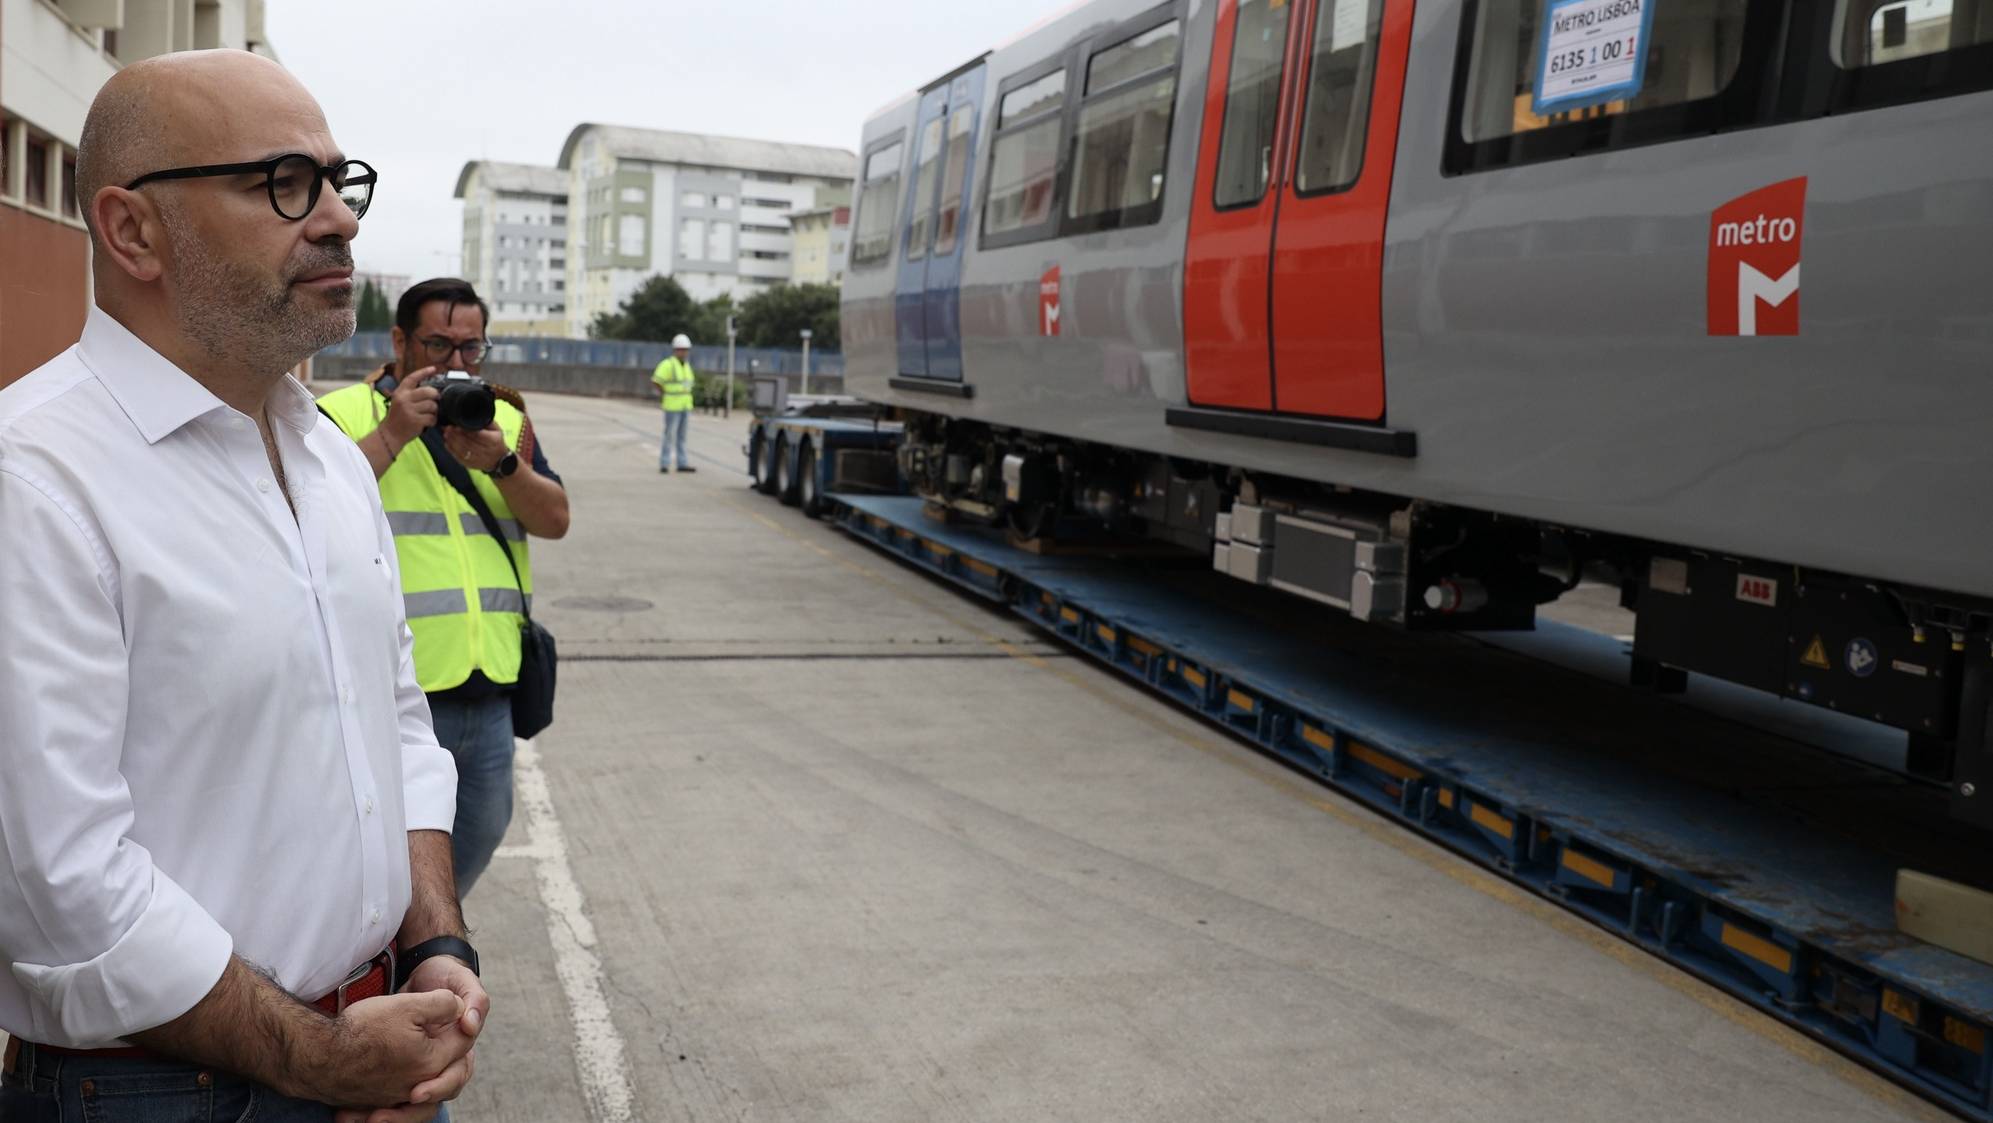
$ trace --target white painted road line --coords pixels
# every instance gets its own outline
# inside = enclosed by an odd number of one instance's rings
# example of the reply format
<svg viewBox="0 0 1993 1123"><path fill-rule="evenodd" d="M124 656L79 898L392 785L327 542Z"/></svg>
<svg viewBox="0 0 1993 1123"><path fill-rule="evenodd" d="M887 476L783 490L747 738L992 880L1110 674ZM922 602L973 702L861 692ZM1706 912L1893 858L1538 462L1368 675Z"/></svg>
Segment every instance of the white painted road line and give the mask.
<svg viewBox="0 0 1993 1123"><path fill-rule="evenodd" d="M595 931L586 911L584 898L568 861L565 836L551 800L549 787L532 740L518 740L514 769L518 798L525 812L528 844L501 849L498 856L531 858L535 865L536 879L559 978L574 1027L574 1053L590 1118L596 1123L630 1123L634 1118L634 1100L623 1040L614 1024L606 999Z"/></svg>

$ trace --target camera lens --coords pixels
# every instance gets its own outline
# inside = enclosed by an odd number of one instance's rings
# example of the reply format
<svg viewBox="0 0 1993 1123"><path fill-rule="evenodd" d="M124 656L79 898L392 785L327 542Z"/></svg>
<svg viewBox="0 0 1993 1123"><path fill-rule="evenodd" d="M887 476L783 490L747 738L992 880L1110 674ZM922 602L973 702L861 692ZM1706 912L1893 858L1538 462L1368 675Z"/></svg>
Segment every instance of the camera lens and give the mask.
<svg viewBox="0 0 1993 1123"><path fill-rule="evenodd" d="M480 430L490 426L495 416L495 395L487 384L476 378L451 378L443 382L438 403L438 424L456 427L467 430Z"/></svg>

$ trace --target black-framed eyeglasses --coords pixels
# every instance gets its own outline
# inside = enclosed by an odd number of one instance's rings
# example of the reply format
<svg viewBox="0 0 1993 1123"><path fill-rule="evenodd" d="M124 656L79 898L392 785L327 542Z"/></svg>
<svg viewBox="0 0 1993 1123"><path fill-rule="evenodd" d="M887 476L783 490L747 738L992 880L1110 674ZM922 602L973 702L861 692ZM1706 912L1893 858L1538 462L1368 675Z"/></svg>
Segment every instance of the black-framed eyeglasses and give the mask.
<svg viewBox="0 0 1993 1123"><path fill-rule="evenodd" d="M477 339L458 343L439 337L418 338L428 358L433 362L443 362L454 354L460 355L466 364L476 364L490 349L489 340Z"/></svg>
<svg viewBox="0 0 1993 1123"><path fill-rule="evenodd" d="M325 182L331 182L343 203L359 218L366 214L378 175L366 162L351 160L332 165L319 165L314 157L303 154L286 154L266 161L198 166L158 171L144 175L125 185L132 190L148 183L165 180L263 174L272 207L284 220L301 221L315 209Z"/></svg>

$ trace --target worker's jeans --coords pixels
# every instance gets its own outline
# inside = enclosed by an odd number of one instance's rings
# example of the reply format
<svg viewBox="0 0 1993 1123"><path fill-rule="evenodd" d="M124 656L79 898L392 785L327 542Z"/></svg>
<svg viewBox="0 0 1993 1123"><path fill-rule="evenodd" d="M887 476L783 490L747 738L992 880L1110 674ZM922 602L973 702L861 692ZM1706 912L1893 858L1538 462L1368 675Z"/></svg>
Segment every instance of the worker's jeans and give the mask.
<svg viewBox="0 0 1993 1123"><path fill-rule="evenodd" d="M330 1123L334 1109L324 1105L282 1096L268 1087L216 1069L165 1060L97 1058L46 1054L24 1044L14 1072L0 1079L0 1123L40 1123L57 1120L99 1120L108 1123L224 1123L252 1119L260 1123ZM450 1123L446 1105L441 1105L435 1123Z"/></svg>
<svg viewBox="0 0 1993 1123"><path fill-rule="evenodd" d="M664 427L659 462L660 471L671 467L671 455L675 447L677 466L682 468L689 464L686 448L686 435L691 410L664 411Z"/></svg>
<svg viewBox="0 0 1993 1123"><path fill-rule="evenodd" d="M429 696L434 729L439 743L454 755L458 776L455 824L451 835L458 894L464 898L487 866L507 830L512 813L514 742L510 694L502 692L483 697Z"/></svg>

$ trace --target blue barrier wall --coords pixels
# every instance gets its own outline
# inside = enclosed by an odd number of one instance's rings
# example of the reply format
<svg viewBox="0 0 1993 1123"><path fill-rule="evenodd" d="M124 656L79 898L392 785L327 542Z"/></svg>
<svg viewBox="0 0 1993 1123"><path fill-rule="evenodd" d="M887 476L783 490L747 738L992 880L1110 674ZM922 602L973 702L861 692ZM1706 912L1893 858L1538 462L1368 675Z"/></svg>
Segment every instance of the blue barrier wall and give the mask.
<svg viewBox="0 0 1993 1123"><path fill-rule="evenodd" d="M503 363L632 368L648 371L671 353L667 343L534 337L494 336L490 362ZM803 368L801 349L736 348L736 374L800 374ZM379 363L392 357L388 332L364 332L320 352L321 357L367 359ZM725 346L694 346L691 363L699 372L716 374L725 372L727 352ZM841 352L811 349L809 370L813 376L841 377L844 367Z"/></svg>

